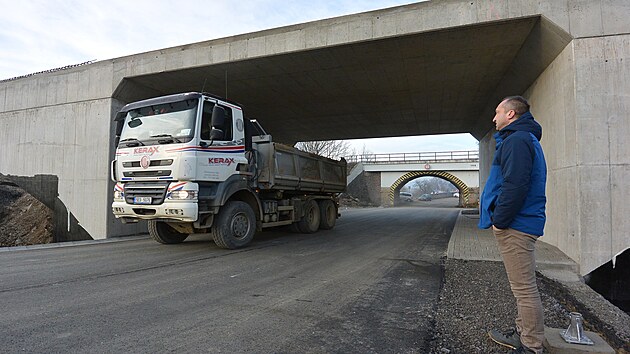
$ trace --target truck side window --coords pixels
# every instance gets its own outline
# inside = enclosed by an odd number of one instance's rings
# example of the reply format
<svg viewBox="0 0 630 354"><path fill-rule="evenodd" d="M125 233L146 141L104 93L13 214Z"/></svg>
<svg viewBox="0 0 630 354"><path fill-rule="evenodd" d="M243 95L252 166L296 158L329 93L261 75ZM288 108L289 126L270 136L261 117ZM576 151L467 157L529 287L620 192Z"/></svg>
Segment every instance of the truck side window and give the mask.
<svg viewBox="0 0 630 354"><path fill-rule="evenodd" d="M213 102L205 101L203 107L201 127L201 136L200 136L202 140L210 140L211 123L212 111L214 106ZM232 115L232 109L228 107L224 107L226 112L226 117L225 126L221 128L224 132L224 141L232 141L232 126L233 122Z"/></svg>

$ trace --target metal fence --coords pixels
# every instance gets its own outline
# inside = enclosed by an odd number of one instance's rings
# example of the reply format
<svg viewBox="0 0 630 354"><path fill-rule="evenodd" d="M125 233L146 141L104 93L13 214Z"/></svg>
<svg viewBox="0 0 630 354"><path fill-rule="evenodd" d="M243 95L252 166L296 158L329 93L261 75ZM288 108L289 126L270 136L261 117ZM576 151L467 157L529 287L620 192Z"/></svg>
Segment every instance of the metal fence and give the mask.
<svg viewBox="0 0 630 354"><path fill-rule="evenodd" d="M352 155L344 158L350 163L384 164L389 163L407 163L430 162L440 161L463 160L473 160L477 161L479 158L479 150L472 150L470 151L453 151L431 152L398 153L382 154L374 154Z"/></svg>

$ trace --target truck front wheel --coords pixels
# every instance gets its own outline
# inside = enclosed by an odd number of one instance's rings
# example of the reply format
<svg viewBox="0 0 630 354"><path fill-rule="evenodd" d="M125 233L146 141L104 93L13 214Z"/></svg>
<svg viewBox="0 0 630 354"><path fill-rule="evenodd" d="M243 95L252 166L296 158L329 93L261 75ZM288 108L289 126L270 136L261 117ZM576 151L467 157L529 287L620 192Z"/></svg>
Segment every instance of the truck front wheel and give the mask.
<svg viewBox="0 0 630 354"><path fill-rule="evenodd" d="M320 210L318 205L315 200L308 200L304 205L304 215L302 219L298 223L298 229L303 233L313 233L317 231L319 227L320 223Z"/></svg>
<svg viewBox="0 0 630 354"><path fill-rule="evenodd" d="M149 220L148 223L148 230L151 237L156 241L163 244L174 244L183 242L188 236L188 234L183 234L178 232L172 228L166 223L161 221Z"/></svg>
<svg viewBox="0 0 630 354"><path fill-rule="evenodd" d="M250 206L246 203L241 201L229 201L221 208L214 222L212 229L212 233L213 239L217 246L228 249L234 249L242 247L250 243L253 238L256 228L256 220L254 212Z"/></svg>

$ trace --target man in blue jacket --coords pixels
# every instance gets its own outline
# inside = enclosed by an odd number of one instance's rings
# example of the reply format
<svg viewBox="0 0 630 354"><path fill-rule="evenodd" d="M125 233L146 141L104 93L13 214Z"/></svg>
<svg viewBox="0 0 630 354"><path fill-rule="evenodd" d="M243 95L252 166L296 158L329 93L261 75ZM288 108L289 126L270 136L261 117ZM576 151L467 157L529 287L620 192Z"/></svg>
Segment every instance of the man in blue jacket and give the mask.
<svg viewBox="0 0 630 354"><path fill-rule="evenodd" d="M514 353L542 353L544 336L543 308L536 282L535 267L535 243L538 237L543 235L545 220L545 206L546 164L542 148L539 142L542 135L542 129L529 111L529 103L521 96L511 96L503 99L496 109L493 121L498 132L494 136L496 143L496 150L489 176L480 199L480 216L479 227L486 229L491 227L498 243L512 291L517 303L518 315L516 319L516 330L501 332L492 329L489 333L491 339L500 344L512 348Z"/></svg>

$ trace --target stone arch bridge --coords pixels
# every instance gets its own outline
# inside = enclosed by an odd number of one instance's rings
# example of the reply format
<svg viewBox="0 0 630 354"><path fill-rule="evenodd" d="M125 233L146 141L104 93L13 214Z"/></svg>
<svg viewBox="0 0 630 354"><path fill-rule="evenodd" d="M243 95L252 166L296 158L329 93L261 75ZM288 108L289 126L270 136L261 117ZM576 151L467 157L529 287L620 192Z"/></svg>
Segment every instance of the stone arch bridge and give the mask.
<svg viewBox="0 0 630 354"><path fill-rule="evenodd" d="M353 166L348 176L348 193L373 205L394 206L401 202L400 193L403 186L414 179L428 176L441 178L453 184L459 191L459 205L465 207L477 205L479 193L479 158L478 151L450 151L446 152L427 152L357 155L348 157L348 162Z"/></svg>

